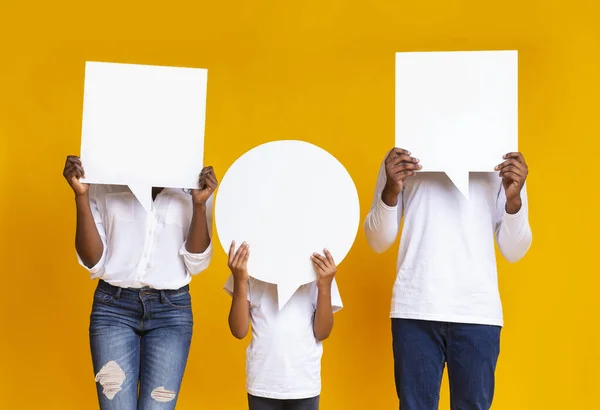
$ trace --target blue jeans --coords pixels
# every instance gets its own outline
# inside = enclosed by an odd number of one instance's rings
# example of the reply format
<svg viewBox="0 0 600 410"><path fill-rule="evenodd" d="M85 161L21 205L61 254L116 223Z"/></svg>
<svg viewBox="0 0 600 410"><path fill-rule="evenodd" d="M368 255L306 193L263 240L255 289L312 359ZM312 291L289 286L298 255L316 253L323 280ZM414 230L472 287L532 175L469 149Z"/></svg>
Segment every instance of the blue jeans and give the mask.
<svg viewBox="0 0 600 410"><path fill-rule="evenodd" d="M187 286L178 290L130 289L115 287L100 281L95 292L89 330L91 351L100 408L104 410L169 410L175 407L187 360L191 341L193 322L190 293Z"/></svg>
<svg viewBox="0 0 600 410"><path fill-rule="evenodd" d="M501 328L497 326L465 324L403 319L392 319L393 351L394 353L396 387L401 410L437 410L442 376L445 364L447 363L452 410L489 410L493 401L495 379L494 374L499 353Z"/></svg>

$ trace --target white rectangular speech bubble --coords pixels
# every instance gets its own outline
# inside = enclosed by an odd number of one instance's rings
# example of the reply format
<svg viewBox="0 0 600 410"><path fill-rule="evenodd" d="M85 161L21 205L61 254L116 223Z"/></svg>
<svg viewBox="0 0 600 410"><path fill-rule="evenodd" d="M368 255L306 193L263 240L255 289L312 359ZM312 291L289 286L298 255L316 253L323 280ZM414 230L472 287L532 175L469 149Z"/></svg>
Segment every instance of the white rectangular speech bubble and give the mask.
<svg viewBox="0 0 600 410"><path fill-rule="evenodd" d="M493 172L495 166L501 162L504 154L518 150L518 51L462 51L458 52L416 52L396 53L396 146L410 150L415 157L419 158L423 167L421 172L445 172L461 192L468 198L469 172Z"/></svg>
<svg viewBox="0 0 600 410"><path fill-rule="evenodd" d="M207 71L203 69L96 62L87 62L85 74L81 153L87 183L128 185L147 211L151 205L151 187L192 188L197 187L198 176L203 166Z"/></svg>

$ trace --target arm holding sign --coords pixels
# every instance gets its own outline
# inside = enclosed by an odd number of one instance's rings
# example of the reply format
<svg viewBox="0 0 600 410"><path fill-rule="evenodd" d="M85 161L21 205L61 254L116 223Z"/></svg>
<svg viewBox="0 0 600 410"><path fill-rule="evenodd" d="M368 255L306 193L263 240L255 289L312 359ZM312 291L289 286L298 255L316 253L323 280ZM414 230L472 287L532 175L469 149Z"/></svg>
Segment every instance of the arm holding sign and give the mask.
<svg viewBox="0 0 600 410"><path fill-rule="evenodd" d="M318 341L322 341L328 338L332 330L334 322L332 306L332 288L333 280L337 271L336 265L330 253L326 250L324 250L325 257L316 253L311 257L317 276L317 301L313 325L313 330L315 337Z"/></svg>
<svg viewBox="0 0 600 410"><path fill-rule="evenodd" d="M525 184L528 173L528 167L522 154L517 152L506 154L503 162L495 168L502 179L502 185L498 196L497 205L499 220L496 225L497 243L502 254L509 262L517 262L526 254L531 245L532 235L528 219L528 204Z"/></svg>
<svg viewBox="0 0 600 410"><path fill-rule="evenodd" d="M98 210L94 198L90 198L89 190L90 185L80 182L80 178L84 177L85 173L80 159L76 156L68 156L64 168L63 175L75 193L75 198L77 213L76 238L75 240L77 253L81 263L94 275L100 272L105 258L105 236Z"/></svg>
<svg viewBox="0 0 600 410"><path fill-rule="evenodd" d="M250 305L248 296L249 276L247 269L247 263L249 256L249 245L244 242L236 252L235 249L235 242L232 242L228 256L228 265L232 273L234 282L232 296L232 302L228 319L230 330L233 336L238 339L242 339L247 335L249 327Z"/></svg>
<svg viewBox="0 0 600 410"><path fill-rule="evenodd" d="M209 166L204 168L199 176L198 189L192 190L193 212L188 234L183 248L180 253L183 256L186 267L191 274L196 274L207 268L211 258L212 254L211 240L212 224L210 217L212 210L212 204L210 199L217 188L218 184L213 168Z"/></svg>
<svg viewBox="0 0 600 410"><path fill-rule="evenodd" d="M414 176L416 171L422 169L418 159L410 156L410 151L394 147L389 153L382 164L377 181L375 196L372 207L365 221L365 231L368 243L375 252L381 253L387 250L395 241L399 231L399 221L403 211L401 198L403 189L403 183L406 178Z"/></svg>
<svg viewBox="0 0 600 410"><path fill-rule="evenodd" d="M199 189L192 190L193 206L193 214L186 242L186 248L189 253L203 253L209 247L211 240L209 232L210 227L207 225L206 208L207 202L218 186L218 183L213 168L209 166L203 169L199 177Z"/></svg>

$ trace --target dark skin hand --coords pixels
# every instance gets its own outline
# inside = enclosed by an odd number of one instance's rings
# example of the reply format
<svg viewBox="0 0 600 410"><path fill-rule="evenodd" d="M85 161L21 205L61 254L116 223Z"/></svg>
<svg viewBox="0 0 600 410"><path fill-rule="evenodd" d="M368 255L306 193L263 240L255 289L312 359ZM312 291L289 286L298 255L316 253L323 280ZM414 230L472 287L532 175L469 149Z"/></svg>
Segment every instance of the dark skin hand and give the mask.
<svg viewBox="0 0 600 410"><path fill-rule="evenodd" d="M317 289L318 293L317 300L317 305L313 325L314 336L318 341L322 341L328 338L333 328L334 321L331 298L331 289L334 277L337 272L336 265L332 256L326 248L323 256L315 252L311 258L315 270L317 274Z"/></svg>
<svg viewBox="0 0 600 410"><path fill-rule="evenodd" d="M502 179L502 183L506 194L506 205L505 209L508 214L515 214L521 209L522 203L520 194L528 175L528 167L521 152L512 152L504 155L504 161L495 167L495 171L499 171L499 175Z"/></svg>
<svg viewBox="0 0 600 410"><path fill-rule="evenodd" d="M200 174L198 184L199 188L192 190L193 213L186 242L186 250L191 253L201 253L205 251L210 244L209 228L206 216L206 203L210 197L218 187L218 183L212 165L204 168Z"/></svg>
<svg viewBox="0 0 600 410"><path fill-rule="evenodd" d="M382 201L388 206L393 207L397 205L398 201L398 195L402 192L404 180L409 177L414 176L416 172L422 168L418 159L410 156L410 152L401 148L394 148L389 153L385 160L385 166L387 181L382 193Z"/></svg>
<svg viewBox="0 0 600 410"><path fill-rule="evenodd" d="M93 267L99 262L103 252L103 245L92 214L89 201L89 184L85 184L79 181L85 174L80 158L76 156L68 156L64 168L63 175L75 193L75 197L77 212L76 243L76 249L84 264L89 268ZM206 202L217 188L218 184L213 168L209 166L204 168L200 174L198 184L199 188L192 190L193 214L186 243L186 249L192 253L202 253L211 245L206 216ZM153 188L152 193L154 199L164 188Z"/></svg>
<svg viewBox="0 0 600 410"><path fill-rule="evenodd" d="M76 156L68 156L64 168L63 175L74 192L77 212L76 239L76 249L83 262L88 268L92 268L100 261L103 251L103 244L94 220L89 201L89 185L80 182L80 178L84 177L85 173L80 159Z"/></svg>
<svg viewBox="0 0 600 410"><path fill-rule="evenodd" d="M232 273L234 280L233 294L228 321L232 335L238 339L242 339L247 335L249 327L250 304L247 297L248 293L248 285L249 276L247 268L247 263L250 253L248 244L245 241L236 252L235 249L235 242L232 242L228 255L228 266Z"/></svg>

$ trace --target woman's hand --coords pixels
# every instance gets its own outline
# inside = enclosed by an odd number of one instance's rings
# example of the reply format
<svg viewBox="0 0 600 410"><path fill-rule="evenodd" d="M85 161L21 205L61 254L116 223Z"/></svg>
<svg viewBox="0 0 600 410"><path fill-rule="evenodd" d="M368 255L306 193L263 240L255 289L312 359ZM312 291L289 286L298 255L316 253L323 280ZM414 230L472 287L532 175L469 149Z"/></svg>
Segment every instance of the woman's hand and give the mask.
<svg viewBox="0 0 600 410"><path fill-rule="evenodd" d="M89 188L89 184L87 184L80 182L80 178L84 177L85 175L83 167L80 158L77 156L68 155L64 166L63 175L75 193L76 197L79 197L87 195Z"/></svg>
<svg viewBox="0 0 600 410"><path fill-rule="evenodd" d="M218 182L216 177L212 166L206 166L201 172L199 176L198 187L200 188L191 191L193 201L194 206L204 206L210 197L218 187Z"/></svg>

